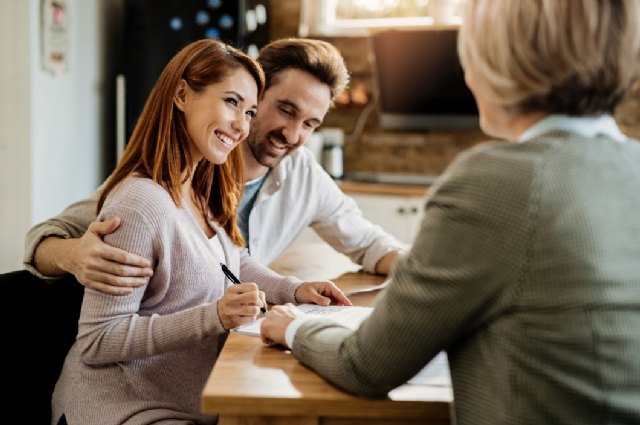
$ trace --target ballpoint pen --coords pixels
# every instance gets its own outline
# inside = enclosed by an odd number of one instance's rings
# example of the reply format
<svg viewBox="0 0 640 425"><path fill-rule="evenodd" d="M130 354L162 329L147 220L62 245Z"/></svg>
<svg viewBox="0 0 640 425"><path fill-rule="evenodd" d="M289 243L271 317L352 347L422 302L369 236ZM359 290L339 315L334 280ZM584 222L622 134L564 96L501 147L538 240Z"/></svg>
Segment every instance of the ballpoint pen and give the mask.
<svg viewBox="0 0 640 425"><path fill-rule="evenodd" d="M220 264L222 270L225 275L232 283L236 284L240 284L241 282L230 270L225 264L221 262ZM260 310L263 314L267 312L266 306L262 306L264 307L260 307Z"/></svg>

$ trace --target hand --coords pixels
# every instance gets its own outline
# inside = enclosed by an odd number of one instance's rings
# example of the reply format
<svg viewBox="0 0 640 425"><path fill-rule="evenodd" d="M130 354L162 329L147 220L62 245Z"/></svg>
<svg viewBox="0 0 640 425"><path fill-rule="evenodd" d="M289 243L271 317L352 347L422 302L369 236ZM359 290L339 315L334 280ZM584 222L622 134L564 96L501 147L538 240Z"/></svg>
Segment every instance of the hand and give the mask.
<svg viewBox="0 0 640 425"><path fill-rule="evenodd" d="M285 333L288 326L295 318L305 314L297 308L292 303L288 303L284 305L273 306L265 316L260 327L262 341L267 344L280 344L286 346Z"/></svg>
<svg viewBox="0 0 640 425"><path fill-rule="evenodd" d="M330 304L352 306L351 302L337 286L332 281L314 281L310 282L305 282L296 289L295 296L296 301L300 303L314 303L318 305L326 306Z"/></svg>
<svg viewBox="0 0 640 425"><path fill-rule="evenodd" d="M233 285L229 287L224 295L218 300L217 305L218 316L223 327L228 330L236 327L256 320L260 312L260 307L266 307L265 295L263 291L258 291L258 286L254 283L240 283L242 284Z"/></svg>
<svg viewBox="0 0 640 425"><path fill-rule="evenodd" d="M120 223L119 217L103 222L95 221L91 223L83 236L77 239L66 240L69 248L61 261L60 268L74 275L78 281L85 286L107 294L116 295L126 295L131 293L134 288L146 284L149 278L153 273L150 260L111 246L103 242L104 235L113 233L118 227Z"/></svg>

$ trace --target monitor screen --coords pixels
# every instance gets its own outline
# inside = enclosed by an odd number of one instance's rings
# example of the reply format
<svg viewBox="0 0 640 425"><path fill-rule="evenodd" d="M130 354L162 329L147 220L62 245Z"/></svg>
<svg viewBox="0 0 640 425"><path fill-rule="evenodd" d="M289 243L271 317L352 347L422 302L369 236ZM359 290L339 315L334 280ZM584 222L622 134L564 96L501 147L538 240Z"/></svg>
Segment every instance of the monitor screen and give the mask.
<svg viewBox="0 0 640 425"><path fill-rule="evenodd" d="M457 28L447 28L445 29L391 30L374 33L372 37L373 58L375 79L379 98L379 119L381 127L387 129L479 129L479 119L476 103L464 80L463 72L457 54Z"/></svg>

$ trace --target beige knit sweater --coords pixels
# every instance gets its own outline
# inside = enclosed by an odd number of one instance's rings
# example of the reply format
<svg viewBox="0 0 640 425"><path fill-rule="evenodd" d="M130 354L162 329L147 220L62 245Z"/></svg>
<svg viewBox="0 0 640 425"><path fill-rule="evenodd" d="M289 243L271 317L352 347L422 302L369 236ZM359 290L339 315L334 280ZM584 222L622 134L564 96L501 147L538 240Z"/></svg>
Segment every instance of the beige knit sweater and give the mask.
<svg viewBox="0 0 640 425"><path fill-rule="evenodd" d="M129 296L111 296L86 288L81 312L78 337L68 355L53 397L53 424L64 414L69 424L145 424L168 419L176 423L215 423L216 418L199 415L199 396L227 334L218 317L216 301L223 295L229 283L221 272L219 262L225 262L244 282L256 282L265 293L268 301L274 303L294 302L294 291L300 283L299 279L282 277L257 263L231 242L225 232L215 223L211 223L218 234L225 258L218 258L209 241L187 208L177 208L166 191L149 179L130 177L124 181L109 195L100 214L101 220L117 216L123 220L120 229L105 238L109 244L152 259L154 273L147 285L136 289Z"/></svg>

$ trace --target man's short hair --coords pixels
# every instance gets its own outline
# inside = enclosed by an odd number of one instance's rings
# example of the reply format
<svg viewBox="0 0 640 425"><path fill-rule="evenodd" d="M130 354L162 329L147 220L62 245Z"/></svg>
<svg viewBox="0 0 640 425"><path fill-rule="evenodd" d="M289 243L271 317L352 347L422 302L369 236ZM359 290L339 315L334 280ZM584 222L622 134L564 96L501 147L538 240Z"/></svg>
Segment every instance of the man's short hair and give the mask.
<svg viewBox="0 0 640 425"><path fill-rule="evenodd" d="M331 95L331 101L346 88L349 82L349 75L343 57L335 47L326 41L310 39L288 38L274 41L261 48L258 60L266 74L266 83L265 90L269 88L277 79L279 72L293 68L307 72L329 87Z"/></svg>

